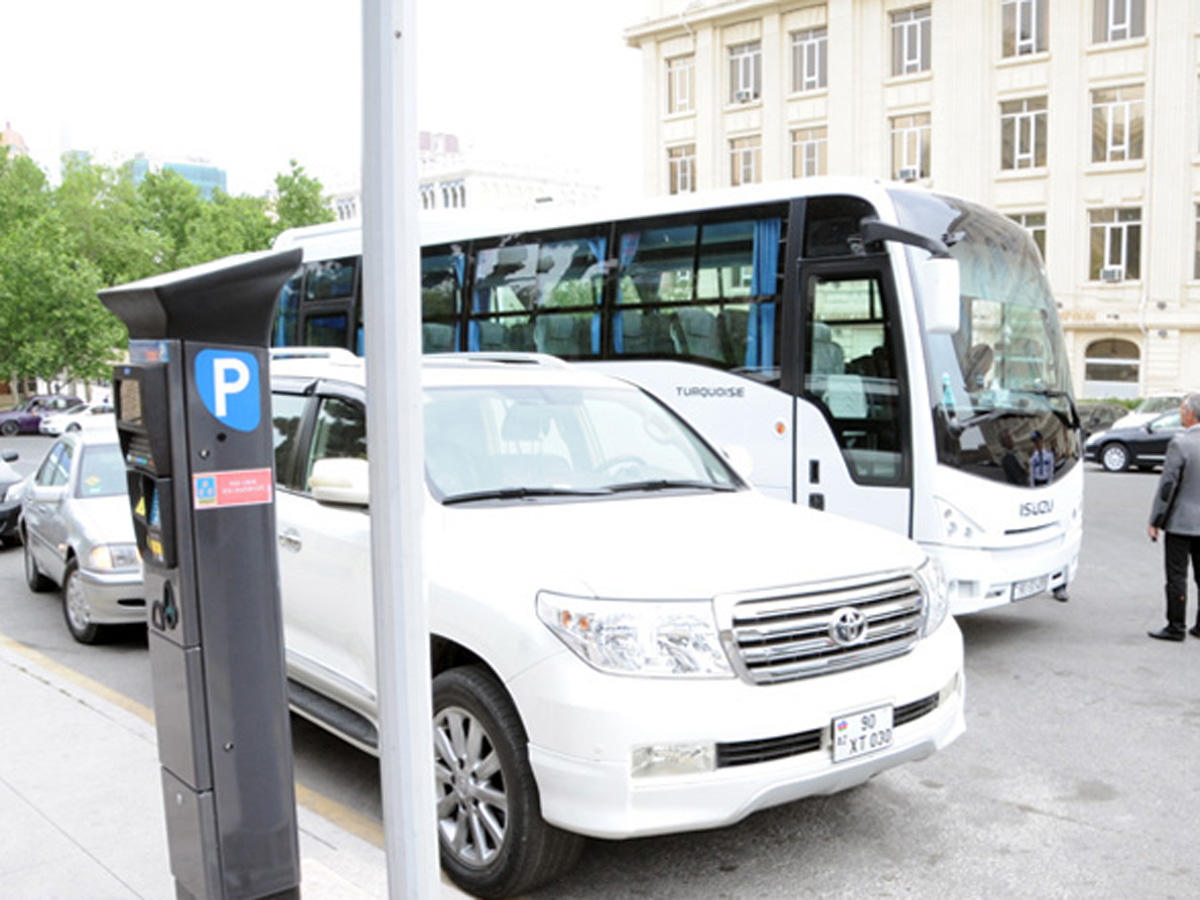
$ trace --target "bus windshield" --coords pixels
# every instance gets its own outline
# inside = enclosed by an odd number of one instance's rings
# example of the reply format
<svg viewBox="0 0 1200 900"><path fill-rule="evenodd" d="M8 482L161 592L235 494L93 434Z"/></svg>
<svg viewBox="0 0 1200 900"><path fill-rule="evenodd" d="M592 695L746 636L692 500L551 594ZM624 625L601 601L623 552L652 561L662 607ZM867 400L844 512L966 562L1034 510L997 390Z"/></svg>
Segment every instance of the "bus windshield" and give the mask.
<svg viewBox="0 0 1200 900"><path fill-rule="evenodd" d="M1065 474L1080 457L1067 357L1054 300L1037 247L1023 228L1005 217L967 202L931 194L895 190L892 194L901 226L945 240L960 267L961 313L959 330L953 334L924 334L930 399L933 408L939 461L987 478L1032 486L1050 483ZM923 251L907 251L914 270ZM1053 465L1047 465L1047 451L1052 455Z"/></svg>

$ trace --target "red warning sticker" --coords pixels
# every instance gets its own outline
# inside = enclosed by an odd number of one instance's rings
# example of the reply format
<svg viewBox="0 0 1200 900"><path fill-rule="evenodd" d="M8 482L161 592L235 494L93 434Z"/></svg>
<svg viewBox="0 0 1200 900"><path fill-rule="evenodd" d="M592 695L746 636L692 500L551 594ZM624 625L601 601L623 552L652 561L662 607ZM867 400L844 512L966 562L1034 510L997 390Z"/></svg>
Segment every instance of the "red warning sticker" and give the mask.
<svg viewBox="0 0 1200 900"><path fill-rule="evenodd" d="M273 496L272 470L268 468L198 474L193 476L193 504L195 509L201 509L271 503Z"/></svg>

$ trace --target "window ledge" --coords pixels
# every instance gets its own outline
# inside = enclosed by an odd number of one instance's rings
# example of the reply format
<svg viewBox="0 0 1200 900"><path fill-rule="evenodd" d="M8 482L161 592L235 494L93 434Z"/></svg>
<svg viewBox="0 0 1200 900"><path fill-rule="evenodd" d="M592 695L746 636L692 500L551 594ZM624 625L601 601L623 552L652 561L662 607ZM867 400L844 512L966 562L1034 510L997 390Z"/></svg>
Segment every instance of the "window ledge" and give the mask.
<svg viewBox="0 0 1200 900"><path fill-rule="evenodd" d="M1044 178L1048 175L1048 168L1044 166L1015 169L1001 169L995 177L995 181L1009 182L1013 181L1034 180Z"/></svg>
<svg viewBox="0 0 1200 900"><path fill-rule="evenodd" d="M784 96L785 101L789 101L819 99L827 97L828 93L828 87L823 87L804 91L793 91Z"/></svg>
<svg viewBox="0 0 1200 900"><path fill-rule="evenodd" d="M995 64L997 68L1007 68L1020 66L1029 63L1037 63L1046 62L1051 59L1051 54L1049 50L1028 54L1021 54L1005 57L1003 56L998 59Z"/></svg>
<svg viewBox="0 0 1200 900"><path fill-rule="evenodd" d="M1145 159L1136 159L1138 160L1107 162L1093 162L1086 165L1083 170L1085 175L1096 175L1143 171L1146 167Z"/></svg>
<svg viewBox="0 0 1200 900"><path fill-rule="evenodd" d="M761 108L763 105L762 97L756 99L744 102L727 101L723 109L724 112L736 112L750 109Z"/></svg>
<svg viewBox="0 0 1200 900"><path fill-rule="evenodd" d="M696 111L694 110L681 111L664 114L663 121L673 121L684 120L696 117Z"/></svg>
<svg viewBox="0 0 1200 900"><path fill-rule="evenodd" d="M1118 282L1106 282L1098 280L1087 280L1086 283L1090 290L1098 290L1114 291L1126 288L1140 288L1143 280L1139 279L1129 279Z"/></svg>
<svg viewBox="0 0 1200 900"><path fill-rule="evenodd" d="M1092 43L1088 45L1085 51L1088 55L1095 54L1099 54L1111 51L1129 49L1148 46L1148 38L1144 35L1139 37L1098 43Z"/></svg>
<svg viewBox="0 0 1200 900"><path fill-rule="evenodd" d="M894 75L884 79L883 83L885 87L932 81L933 77L932 69L919 72L900 75Z"/></svg>

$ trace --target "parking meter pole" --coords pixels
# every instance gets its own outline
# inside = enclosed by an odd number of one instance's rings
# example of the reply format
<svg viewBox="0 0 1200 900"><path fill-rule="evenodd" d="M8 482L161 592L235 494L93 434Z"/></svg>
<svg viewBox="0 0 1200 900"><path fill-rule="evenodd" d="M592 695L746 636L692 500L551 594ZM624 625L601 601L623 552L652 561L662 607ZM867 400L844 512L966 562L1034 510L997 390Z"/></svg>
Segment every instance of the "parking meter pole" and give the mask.
<svg viewBox="0 0 1200 900"><path fill-rule="evenodd" d="M380 722L381 781L390 898L431 898L438 889L437 841L435 837L429 628L423 586L420 530L423 498L423 429L420 394L421 331L418 238L416 225L417 169L415 2L411 0L363 0L363 293L371 498L372 564Z"/></svg>
<svg viewBox="0 0 1200 900"><path fill-rule="evenodd" d="M289 900L301 896L291 740L284 663L274 511L273 444L266 346L278 291L300 265L300 250L234 258L101 291L100 299L130 330L129 362L114 367L113 397L135 531L144 566L152 681L170 863L178 900Z"/></svg>

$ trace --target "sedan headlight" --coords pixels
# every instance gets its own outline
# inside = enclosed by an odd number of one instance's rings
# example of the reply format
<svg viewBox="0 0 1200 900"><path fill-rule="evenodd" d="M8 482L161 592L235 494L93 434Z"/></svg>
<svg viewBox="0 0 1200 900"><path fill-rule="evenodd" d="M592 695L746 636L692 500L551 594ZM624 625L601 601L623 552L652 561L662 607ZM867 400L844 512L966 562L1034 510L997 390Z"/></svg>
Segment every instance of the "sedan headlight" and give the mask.
<svg viewBox="0 0 1200 900"><path fill-rule="evenodd" d="M140 556L135 544L101 544L93 547L88 555L88 568L95 570L104 571L137 567L140 563Z"/></svg>
<svg viewBox="0 0 1200 900"><path fill-rule="evenodd" d="M925 637L936 631L944 621L948 613L949 599L949 584L939 561L931 557L915 571L926 598L925 613L920 636Z"/></svg>
<svg viewBox="0 0 1200 900"><path fill-rule="evenodd" d="M541 591L537 598L537 613L542 622L577 655L594 668L606 673L666 677L732 677L733 673L719 639L710 603L690 601L662 602L623 601L565 596Z"/></svg>

